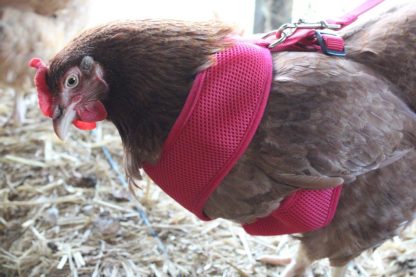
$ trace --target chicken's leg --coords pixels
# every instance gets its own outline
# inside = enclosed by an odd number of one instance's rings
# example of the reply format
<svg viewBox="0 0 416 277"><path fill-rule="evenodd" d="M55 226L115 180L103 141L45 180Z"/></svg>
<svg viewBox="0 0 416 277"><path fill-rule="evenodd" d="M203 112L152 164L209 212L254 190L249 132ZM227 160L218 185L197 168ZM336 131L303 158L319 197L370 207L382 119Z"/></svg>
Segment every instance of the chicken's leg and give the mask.
<svg viewBox="0 0 416 277"><path fill-rule="evenodd" d="M304 276L308 276L312 274L311 273L309 267L312 263L313 261L311 260L307 257L305 249L303 245L301 244L298 249L296 256L296 258L292 260L290 264L286 267L281 276L286 277Z"/></svg>
<svg viewBox="0 0 416 277"><path fill-rule="evenodd" d="M345 265L340 267L332 267L331 270L331 277L344 277L346 274L348 268L348 264Z"/></svg>

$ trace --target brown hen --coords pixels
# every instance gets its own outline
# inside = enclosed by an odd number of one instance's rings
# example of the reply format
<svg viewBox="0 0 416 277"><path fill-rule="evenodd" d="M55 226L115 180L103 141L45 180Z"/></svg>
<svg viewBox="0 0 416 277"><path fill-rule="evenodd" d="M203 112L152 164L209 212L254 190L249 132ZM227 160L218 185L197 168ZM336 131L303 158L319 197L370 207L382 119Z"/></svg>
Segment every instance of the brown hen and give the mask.
<svg viewBox="0 0 416 277"><path fill-rule="evenodd" d="M225 218L241 223L252 222L271 213L287 195L301 188L310 189L329 187L336 184L330 179L345 180L337 211L332 222L324 228L299 235L301 246L299 258L285 272L286 276L302 275L311 262L327 257L337 269L336 274L346 271L342 267L363 251L376 246L396 234L413 219L416 211L415 195L416 141L415 89L416 51L416 3L412 3L387 10L379 19L360 23L344 33L348 54L346 58L336 58L317 53L299 52L273 53L274 75L269 101L261 123L250 145L242 157L205 204L203 212L211 218ZM52 106L55 129L59 136L64 136L70 123L78 119L74 107L80 103L102 102L110 120L116 125L124 144L128 173L134 177L139 177L139 169L143 164L157 161L164 142L184 104L196 73L212 65L212 54L229 47L231 30L218 24L157 20L112 23L87 31L74 40L51 60L46 78L47 84L54 97ZM393 24L400 31L393 34L384 31Z"/></svg>

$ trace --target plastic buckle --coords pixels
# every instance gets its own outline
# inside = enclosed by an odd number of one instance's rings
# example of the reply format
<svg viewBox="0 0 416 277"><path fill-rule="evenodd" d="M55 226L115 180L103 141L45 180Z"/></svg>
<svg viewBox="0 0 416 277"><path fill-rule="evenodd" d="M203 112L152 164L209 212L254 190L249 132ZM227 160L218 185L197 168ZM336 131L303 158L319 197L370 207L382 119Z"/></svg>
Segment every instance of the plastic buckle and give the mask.
<svg viewBox="0 0 416 277"><path fill-rule="evenodd" d="M315 34L318 42L318 44L321 48L321 51L325 54L331 56L345 57L346 55L344 43L344 40L339 36L337 34L316 30Z"/></svg>

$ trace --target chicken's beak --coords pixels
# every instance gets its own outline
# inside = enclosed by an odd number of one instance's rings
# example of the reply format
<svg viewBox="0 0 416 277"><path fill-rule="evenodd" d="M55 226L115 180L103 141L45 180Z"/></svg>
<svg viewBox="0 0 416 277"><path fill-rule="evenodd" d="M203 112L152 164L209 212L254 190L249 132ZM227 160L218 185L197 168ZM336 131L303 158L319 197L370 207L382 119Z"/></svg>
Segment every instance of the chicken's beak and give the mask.
<svg viewBox="0 0 416 277"><path fill-rule="evenodd" d="M56 134L61 140L65 140L66 139L68 134L69 134L69 128L72 123L76 118L77 114L74 108L77 103L71 103L68 107L64 108L57 106L55 113L54 111L53 120L53 127Z"/></svg>

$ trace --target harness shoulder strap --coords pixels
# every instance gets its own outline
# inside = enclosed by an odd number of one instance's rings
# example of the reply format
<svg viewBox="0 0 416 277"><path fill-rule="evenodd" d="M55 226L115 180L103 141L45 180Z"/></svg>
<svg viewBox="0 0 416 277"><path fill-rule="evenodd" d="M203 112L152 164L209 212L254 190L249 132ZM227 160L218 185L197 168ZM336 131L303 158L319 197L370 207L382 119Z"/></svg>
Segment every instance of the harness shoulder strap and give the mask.
<svg viewBox="0 0 416 277"><path fill-rule="evenodd" d="M331 19L325 21L332 24L338 24L342 26L338 29L341 29L349 25L358 19L358 17L373 8L385 0L367 0L353 10L349 12L343 16L337 19Z"/></svg>
<svg viewBox="0 0 416 277"><path fill-rule="evenodd" d="M272 52L291 51L304 51L321 52L328 55L335 56L345 56L344 40L340 36L333 32L329 32L328 30L337 31L342 29L357 20L359 16L381 3L385 0L367 0L355 9L341 17L334 19L330 19L311 23L301 20L295 23L288 23L284 24L278 29L268 33L262 38L267 42L263 42Z"/></svg>

